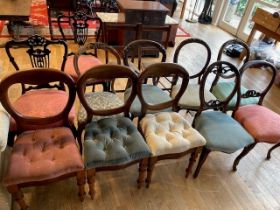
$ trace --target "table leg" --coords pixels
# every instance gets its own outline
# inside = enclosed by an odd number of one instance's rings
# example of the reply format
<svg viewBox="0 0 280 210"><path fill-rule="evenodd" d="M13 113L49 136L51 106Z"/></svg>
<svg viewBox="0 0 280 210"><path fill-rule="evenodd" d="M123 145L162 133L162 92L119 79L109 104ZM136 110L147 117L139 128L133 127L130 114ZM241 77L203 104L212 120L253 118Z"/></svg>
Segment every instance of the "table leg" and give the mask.
<svg viewBox="0 0 280 210"><path fill-rule="evenodd" d="M183 4L181 12L180 19L183 19L184 17L186 6L187 0L183 0Z"/></svg>

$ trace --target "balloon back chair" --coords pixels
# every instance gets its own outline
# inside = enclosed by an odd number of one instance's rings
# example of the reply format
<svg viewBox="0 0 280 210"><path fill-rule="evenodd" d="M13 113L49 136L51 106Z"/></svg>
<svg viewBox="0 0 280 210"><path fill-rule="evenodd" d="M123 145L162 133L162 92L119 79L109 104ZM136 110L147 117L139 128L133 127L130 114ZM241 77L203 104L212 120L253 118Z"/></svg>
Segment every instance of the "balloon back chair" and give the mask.
<svg viewBox="0 0 280 210"><path fill-rule="evenodd" d="M137 129L137 128L129 118L128 119L130 106L136 94L137 75L132 70L127 67L118 65L101 65L91 69L81 76L77 83L77 89L79 98L87 113L86 121L83 125L85 126L84 143L84 152L85 166L87 173L87 181L89 185L89 193L93 200L95 192L94 188L95 178L95 173L99 171L115 170L124 168L134 164L139 163L139 167L138 188L144 182L148 159L150 155L150 151L142 136ZM89 104L85 94L85 88L88 80L97 79L108 80L112 80L117 78L125 78L129 80L132 85L132 89L130 97L123 103L109 107L101 100L98 102L104 107L97 109ZM99 120L96 116L101 116L104 118ZM115 116L120 114L124 114L121 116Z"/></svg>
<svg viewBox="0 0 280 210"><path fill-rule="evenodd" d="M172 63L157 63L149 66L140 74L137 85L137 90L138 96L142 105L141 114L139 121L139 128L145 139L153 155L149 158L148 173L146 181L146 186L149 187L151 180L153 170L156 163L158 161L166 159L177 159L189 153L193 153L190 159L190 163L186 171L186 178L193 167L192 166L195 161L197 154L197 149L205 144L205 139L194 129L191 126L185 118L177 112L178 110L178 102L183 94L188 84L189 76L186 70L180 65ZM146 95L144 91L145 84L143 84L147 78L167 77L175 74L182 80L182 84L178 93L173 99L158 103L152 103L146 99ZM152 111L154 114L147 114L148 110Z"/></svg>
<svg viewBox="0 0 280 210"><path fill-rule="evenodd" d="M205 161L211 151L218 151L229 154L233 153L253 143L254 141L253 137L235 120L231 116L226 113L229 109L228 105L231 100L236 93L239 98L240 96L239 88L240 82L240 76L239 72L236 67L232 64L225 61L217 61L210 65L207 69L201 80L200 93L200 98L201 102L200 109L196 112L195 118L193 122L193 126L206 139L206 145L203 147L196 170L194 174L194 179L198 176L201 168ZM223 100L218 99L209 101L205 99L204 92L205 88L217 77L218 77L222 74L226 75L224 76L231 75L235 80L234 87L227 97ZM237 110L238 104L238 100L236 105L233 111Z"/></svg>
<svg viewBox="0 0 280 210"><path fill-rule="evenodd" d="M68 177L76 176L79 188L79 195L82 201L85 193L84 190L85 178L83 161L81 156L74 136L71 130L72 126L68 120L68 116L75 99L76 94L74 81L64 73L59 71L48 69L41 69L40 71L34 70L21 71L13 74L4 79L0 84L1 93L0 98L3 106L15 120L17 124L17 136L12 150L6 175L4 177L4 184L23 210L29 209L24 200L23 195L20 189L23 187L45 184L67 178ZM22 83L35 85L40 85L52 82L59 82L64 84L68 89L68 98L63 108L59 110L51 116L42 117L40 116L25 115L25 113L21 113L11 102L8 92L13 85ZM54 96L51 100L57 100ZM42 105L41 109L45 108Z"/></svg>
<svg viewBox="0 0 280 210"><path fill-rule="evenodd" d="M218 54L217 61L224 60L226 60L224 55L222 54L226 54L227 50L227 48L235 46L239 46L243 49L242 53L243 54L239 56L239 61L239 66L243 67L242 66L247 63L250 57L250 49L248 45L246 43L239 39L231 39L223 44L220 49ZM213 86L211 87L211 91L215 97L222 100L226 98L232 90L235 84L234 80L228 81L228 79L233 76L231 75L226 75L226 76L222 74L219 78L218 76L214 82L213 81ZM258 98L242 98L239 105L242 106L249 104L257 104L258 102ZM237 98L237 95L235 95L229 104L230 109L233 109L235 106ZM246 92L247 92L247 88L246 88L241 84L240 89L242 94ZM230 58L232 63L232 58ZM240 59L242 59L240 63Z"/></svg>
<svg viewBox="0 0 280 210"><path fill-rule="evenodd" d="M197 80L197 83L190 83L187 88L180 100L179 103L180 108L186 109L192 111L197 111L200 106L199 90L200 88L201 78L206 70L208 66L211 59L211 52L210 48L207 43L200 39L196 38L188 38L181 42L176 49L174 54L173 61L175 63L180 63L183 57L183 61L191 64L197 62L198 58L194 58L194 55L199 56L204 56L201 69L200 68L194 71L190 77L191 80ZM174 97L178 92L181 84L177 84L179 78L175 78L173 82L173 87L171 93L171 97ZM215 100L216 98L209 90L205 90L204 94L207 100ZM195 60L188 61L189 58L187 58L188 55ZM185 67L188 72L191 71ZM205 55L203 51L207 53ZM192 66L188 67L192 69ZM181 65L185 66L184 63ZM199 60L200 63L202 62ZM197 64L200 65L201 67L201 64Z"/></svg>
<svg viewBox="0 0 280 210"><path fill-rule="evenodd" d="M246 92L241 95L241 100L252 97L254 98L258 98L258 103L239 107L235 113L234 118L254 137L255 141L251 144L246 147L234 161L233 170L235 171L240 160L252 150L257 143L265 142L264 143L276 144L267 152L267 159L270 160L272 150L280 146L280 115L267 108L262 105L264 98L273 85L274 80L276 76L276 70L275 66L265 61L260 61L256 60L247 62L241 69L241 77L243 77L244 73L250 69L255 69L258 71L262 71L263 76L269 72L271 74L271 78L266 79L267 83L265 88L260 91L255 89L250 89Z"/></svg>

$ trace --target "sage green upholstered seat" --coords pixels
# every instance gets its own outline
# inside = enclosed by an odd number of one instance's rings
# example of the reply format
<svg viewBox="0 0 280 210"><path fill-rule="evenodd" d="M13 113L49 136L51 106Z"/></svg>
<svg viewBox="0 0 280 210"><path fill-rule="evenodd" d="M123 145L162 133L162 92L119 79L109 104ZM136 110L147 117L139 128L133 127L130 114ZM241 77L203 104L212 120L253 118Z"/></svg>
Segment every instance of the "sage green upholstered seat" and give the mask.
<svg viewBox="0 0 280 210"><path fill-rule="evenodd" d="M200 98L199 93L200 85L198 84L189 84L186 90L179 101L179 105L181 108L188 109L198 109L200 106ZM209 91L205 91L205 100L208 101L212 100L216 100L216 97ZM182 84L177 84L172 88L171 97L174 98L177 94L181 85Z"/></svg>
<svg viewBox="0 0 280 210"><path fill-rule="evenodd" d="M85 161L85 168L94 168L110 166L119 165L123 165L131 162L135 160L139 160L150 156L150 151L144 139L130 119L123 117L119 117L115 118L105 118L97 121L93 121L86 126L85 131L84 151Z"/></svg>
<svg viewBox="0 0 280 210"><path fill-rule="evenodd" d="M218 98L216 99L224 100L232 91L235 84L234 82L219 82L218 84L213 87L213 91L211 92ZM251 97L249 98L242 98L240 102L240 106L243 106L251 104L257 104L259 100L259 97ZM231 110L234 106L235 107L237 96L236 94L229 103L229 107ZM247 89L245 87L241 86L241 94L246 93Z"/></svg>
<svg viewBox="0 0 280 210"><path fill-rule="evenodd" d="M222 112L212 111L202 112L196 119L195 123L195 127L206 140L206 144L205 146L208 150L215 151L221 151L227 153L232 153L250 144L254 143L254 139L241 125L230 116Z"/></svg>
<svg viewBox="0 0 280 210"><path fill-rule="evenodd" d="M156 86L145 84L143 85L142 86L143 95L145 98L145 100L151 104L159 104L165 102L172 100L171 99L167 92L164 92L163 90ZM141 104L137 95L131 106L130 111L135 117L139 116L141 112ZM124 97L126 101L128 97L129 97L131 90L129 87L125 92ZM153 113L151 112L149 111L149 113ZM172 109L167 109L170 110Z"/></svg>

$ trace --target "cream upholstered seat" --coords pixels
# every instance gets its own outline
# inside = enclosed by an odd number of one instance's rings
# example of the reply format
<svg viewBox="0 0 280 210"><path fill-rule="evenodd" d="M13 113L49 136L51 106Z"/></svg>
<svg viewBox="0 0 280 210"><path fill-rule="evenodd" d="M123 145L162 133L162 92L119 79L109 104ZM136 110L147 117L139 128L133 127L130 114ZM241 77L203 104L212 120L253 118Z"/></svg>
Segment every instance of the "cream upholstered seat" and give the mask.
<svg viewBox="0 0 280 210"><path fill-rule="evenodd" d="M148 114L141 120L140 125L146 141L149 146L153 156L157 156L166 154L179 153L186 151L193 148L202 146L207 142L199 133L199 132L192 128L188 122L183 116L176 112L161 112L156 114Z"/></svg>
<svg viewBox="0 0 280 210"><path fill-rule="evenodd" d="M10 120L9 115L0 103L0 134L1 132L0 139L0 152L5 150L7 143L8 134L9 130Z"/></svg>

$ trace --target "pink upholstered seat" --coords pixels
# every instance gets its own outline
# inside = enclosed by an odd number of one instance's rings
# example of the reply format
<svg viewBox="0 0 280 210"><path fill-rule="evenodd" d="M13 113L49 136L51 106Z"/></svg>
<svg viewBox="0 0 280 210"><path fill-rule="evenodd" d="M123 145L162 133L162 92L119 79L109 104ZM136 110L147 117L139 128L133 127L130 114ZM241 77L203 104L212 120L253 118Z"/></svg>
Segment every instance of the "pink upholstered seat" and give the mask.
<svg viewBox="0 0 280 210"><path fill-rule="evenodd" d="M38 117L47 117L52 116L62 111L67 103L68 97L68 93L64 91L58 90L48 90L44 89L42 90L36 90L27 92L21 96L15 101L13 105L16 110L20 113L25 116ZM75 110L73 106L69 114L69 121L74 124L75 114ZM14 131L17 129L15 121L12 117L11 119L10 126L10 131ZM39 129L41 128L35 127L33 129ZM57 126L62 126L60 125L54 125Z"/></svg>
<svg viewBox="0 0 280 210"><path fill-rule="evenodd" d="M81 55L80 57L79 55L78 64L79 70L81 74L81 75L89 69L95 66L100 65L103 63L97 58L91 55ZM75 55L72 55L67 58L65 66L65 72L71 76L74 80L77 80L79 76L77 74L75 70L73 62L74 56Z"/></svg>
<svg viewBox="0 0 280 210"><path fill-rule="evenodd" d="M235 119L240 122L249 133L254 137L257 142L261 142L274 143L280 142L280 115L263 106L257 105L249 105L241 107L240 107L235 114Z"/></svg>
<svg viewBox="0 0 280 210"><path fill-rule="evenodd" d="M8 167L6 175L4 178L4 185L9 186L24 183L41 181L53 179L64 175L83 170L84 166L82 158L80 154L74 137L70 129L65 127L59 127L61 128L49 129L45 129L34 131L27 131L18 136L13 147L10 160L10 163Z"/></svg>

